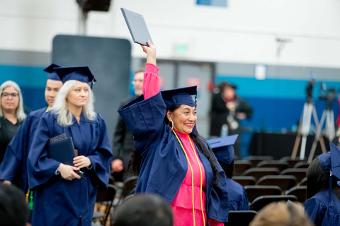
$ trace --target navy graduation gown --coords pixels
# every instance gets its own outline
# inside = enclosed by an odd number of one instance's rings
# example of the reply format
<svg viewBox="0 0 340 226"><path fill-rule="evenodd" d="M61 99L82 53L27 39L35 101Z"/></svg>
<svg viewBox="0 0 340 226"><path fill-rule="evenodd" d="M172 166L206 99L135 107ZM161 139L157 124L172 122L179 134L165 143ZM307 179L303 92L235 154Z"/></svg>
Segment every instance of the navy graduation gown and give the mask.
<svg viewBox="0 0 340 226"><path fill-rule="evenodd" d="M228 198L228 209L233 211L240 210L249 210L249 204L248 199L246 193L244 189L240 184L229 178L227 178Z"/></svg>
<svg viewBox="0 0 340 226"><path fill-rule="evenodd" d="M142 155L142 163L139 178L135 192L141 192L154 193L161 196L171 204L187 172L188 165L182 149L171 129L164 121L166 113L166 106L162 98L161 93L158 94L148 99L144 100L142 96L132 101L126 105L120 108L119 112L127 126L134 135L136 150ZM223 222L227 221L227 214L228 210L227 205L228 196L225 175L222 168L218 165L218 178L217 183L213 183L213 172L210 163L200 150L198 154L205 170L206 178L206 206L208 218ZM199 150L197 145L195 149Z"/></svg>
<svg viewBox="0 0 340 226"><path fill-rule="evenodd" d="M8 180L21 189L25 194L28 189L27 174L27 170L26 163L30 144L31 144L34 132L38 124L40 118L46 110L46 108L42 108L32 112L28 115L22 124L17 131L16 135L12 139L8 146L3 160L0 166L0 180Z"/></svg>
<svg viewBox="0 0 340 226"><path fill-rule="evenodd" d="M309 216L312 221L314 222L315 226L339 226L340 224L340 199L338 199L336 195L332 192L331 193L327 190L324 190L319 192L309 199L305 201L304 206L305 206L305 210Z"/></svg>
<svg viewBox="0 0 340 226"><path fill-rule="evenodd" d="M96 186L100 184L107 185L109 178L109 167L112 156L110 143L108 137L106 125L103 119L97 113L97 118L93 121L88 120L81 114L79 125L73 117L73 124L69 126L60 126L57 122L57 116L51 112L47 112L41 118L32 142L31 149L28 156L28 176L30 188L34 189L34 202L32 218L32 226L60 226L65 225L72 226L85 225L90 226L93 213L96 196ZM91 161L92 165L91 169L83 169L84 173L81 179L75 179L71 181L65 180L54 174L60 163L55 160L47 157L47 152L46 145L49 139L63 133L72 137L74 145L80 155L87 156Z"/></svg>

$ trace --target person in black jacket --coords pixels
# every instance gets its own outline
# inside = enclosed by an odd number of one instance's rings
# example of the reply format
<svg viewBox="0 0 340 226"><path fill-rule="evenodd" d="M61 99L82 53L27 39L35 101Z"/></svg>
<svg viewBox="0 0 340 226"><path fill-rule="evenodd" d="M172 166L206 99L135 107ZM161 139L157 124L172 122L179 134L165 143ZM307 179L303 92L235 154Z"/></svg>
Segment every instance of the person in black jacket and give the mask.
<svg viewBox="0 0 340 226"><path fill-rule="evenodd" d="M249 119L252 114L252 109L250 105L239 97L236 93L237 86L227 82L224 82L218 86L218 92L213 94L212 97L210 115L210 131L209 135L212 137L218 137L227 135L240 134L242 131L240 125L240 121L244 119ZM235 145L235 150L238 156L239 154L239 144L240 138Z"/></svg>
<svg viewBox="0 0 340 226"><path fill-rule="evenodd" d="M128 129L120 116L119 116L113 136L113 150L114 158L111 165L112 171L114 172L113 176L116 175L120 175L116 179L120 180L123 178L123 174L126 170L132 155L135 149L133 139L132 133ZM134 74L134 78L132 82L134 90L134 96L129 98L125 101L122 102L121 106L125 105L133 99L142 95L143 93L144 70L137 70ZM120 169L123 171L118 172L114 169ZM123 167L120 166L123 165Z"/></svg>

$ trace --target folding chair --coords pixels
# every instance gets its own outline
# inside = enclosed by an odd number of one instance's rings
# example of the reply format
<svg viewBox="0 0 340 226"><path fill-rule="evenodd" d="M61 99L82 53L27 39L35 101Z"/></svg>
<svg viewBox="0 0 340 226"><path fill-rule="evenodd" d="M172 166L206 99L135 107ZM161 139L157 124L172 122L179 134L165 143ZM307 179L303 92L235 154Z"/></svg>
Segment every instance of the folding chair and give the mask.
<svg viewBox="0 0 340 226"><path fill-rule="evenodd" d="M288 175L267 175L269 176L264 176L257 181L257 185L276 185L280 187L282 191L285 191L295 186L296 184L296 179L294 176Z"/></svg>
<svg viewBox="0 0 340 226"><path fill-rule="evenodd" d="M304 202L307 198L307 186L297 186L295 187L294 187L285 192L286 195L293 195L297 197L297 201L302 202L300 203L304 203Z"/></svg>
<svg viewBox="0 0 340 226"><path fill-rule="evenodd" d="M243 186L250 185L255 185L256 181L256 179L252 176L233 176L232 179L237 182Z"/></svg>
<svg viewBox="0 0 340 226"><path fill-rule="evenodd" d="M124 199L127 196L134 193L135 192L135 188L138 180L138 176L132 176L128 178L123 182L123 186L122 197L120 198Z"/></svg>
<svg viewBox="0 0 340 226"><path fill-rule="evenodd" d="M286 201L290 200L291 201L297 201L297 199L295 196L291 195L269 195L267 196L262 196L255 199L251 204L251 209L255 211L259 211L264 207L270 203L275 202Z"/></svg>
<svg viewBox="0 0 340 226"><path fill-rule="evenodd" d="M273 185L272 186L266 185L249 185L244 187L245 191L246 191L249 202L251 202L257 198L258 197L266 195L281 195L282 193L281 187Z"/></svg>
<svg viewBox="0 0 340 226"><path fill-rule="evenodd" d="M223 224L225 225L223 226L249 226L250 222L253 220L257 213L257 212L252 210L248 210L246 211L229 211L228 216L228 222Z"/></svg>
<svg viewBox="0 0 340 226"><path fill-rule="evenodd" d="M249 156L245 159L249 161L250 161L253 167L254 167L260 162L266 160L273 160L273 157L271 156Z"/></svg>
<svg viewBox="0 0 340 226"><path fill-rule="evenodd" d="M306 177L302 179L298 185L301 186L307 186L307 177Z"/></svg>
<svg viewBox="0 0 340 226"><path fill-rule="evenodd" d="M96 203L99 203L105 206L104 210L104 214L100 212L95 212L93 217L92 220L93 221L100 221L101 225L105 225L108 219L111 209L112 208L114 199L117 192L115 187L109 184L107 188L102 186L99 187L97 191L96 199Z"/></svg>
<svg viewBox="0 0 340 226"><path fill-rule="evenodd" d="M304 160L296 159L291 159L291 158L290 156L286 156L280 159L281 162L285 162L288 163L289 167L294 167L295 164L299 162L301 162Z"/></svg>
<svg viewBox="0 0 340 226"><path fill-rule="evenodd" d="M234 170L233 174L236 176L242 175L245 171L252 167L252 164L247 160L236 160L234 163Z"/></svg>
<svg viewBox="0 0 340 226"><path fill-rule="evenodd" d="M298 184L305 176L306 178L306 174L307 170L306 168L290 168L283 170L281 173L281 175L291 175L296 177Z"/></svg>
<svg viewBox="0 0 340 226"><path fill-rule="evenodd" d="M271 160L267 161L268 160L259 162L257 166L255 167L261 167L259 168L267 167L271 167L278 168L280 172L281 171L289 167L288 164L288 163L281 162L279 161Z"/></svg>
<svg viewBox="0 0 340 226"><path fill-rule="evenodd" d="M254 167L256 168L251 168L247 170L243 173L243 176L252 176L256 178L256 180L257 180L262 177L268 175L277 175L279 174L279 170L276 168L260 168Z"/></svg>
<svg viewBox="0 0 340 226"><path fill-rule="evenodd" d="M297 162L294 166L294 168L308 168L309 167L309 163L303 161L301 162Z"/></svg>

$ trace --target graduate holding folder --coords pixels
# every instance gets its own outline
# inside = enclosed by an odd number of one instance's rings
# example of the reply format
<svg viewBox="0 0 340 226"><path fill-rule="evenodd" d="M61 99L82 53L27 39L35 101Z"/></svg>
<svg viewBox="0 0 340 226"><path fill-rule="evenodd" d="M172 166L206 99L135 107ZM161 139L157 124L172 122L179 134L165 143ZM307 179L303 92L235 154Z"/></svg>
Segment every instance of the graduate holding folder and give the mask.
<svg viewBox="0 0 340 226"><path fill-rule="evenodd" d="M143 95L120 108L119 112L127 126L134 135L136 150L136 155L141 157L140 171L136 191L142 193L154 193L160 195L171 205L174 218L174 226L223 226L227 220L228 206L228 194L226 177L215 156L204 139L199 134L196 128L197 117L196 112L196 100L197 90L196 86L164 91L160 91L158 68L156 64L156 51L153 45L143 46L143 50L147 55L147 62L144 76Z"/></svg>
<svg viewBox="0 0 340 226"><path fill-rule="evenodd" d="M55 70L64 84L57 96L55 103L50 111L44 114L39 121L28 158L28 167L29 187L35 191L34 204L32 218L32 225L37 226L60 226L64 225L75 226L81 225L90 226L96 197L96 187L99 185L107 185L109 178L109 167L112 155L111 150L111 146L108 137L106 124L101 116L94 112L93 101L93 94L91 90L90 85L95 81L94 77L88 67L62 67ZM61 135L71 138L77 154L73 159L73 165L61 162L56 157L52 158L50 150L51 146L50 141Z"/></svg>

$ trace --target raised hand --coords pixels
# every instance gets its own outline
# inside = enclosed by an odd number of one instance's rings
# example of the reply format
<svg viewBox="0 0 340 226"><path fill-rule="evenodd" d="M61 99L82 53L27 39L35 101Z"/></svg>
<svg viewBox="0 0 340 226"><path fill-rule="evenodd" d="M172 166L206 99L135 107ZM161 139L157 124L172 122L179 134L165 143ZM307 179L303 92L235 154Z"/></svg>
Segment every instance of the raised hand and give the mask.
<svg viewBox="0 0 340 226"><path fill-rule="evenodd" d="M152 42L147 42L148 46L141 46L143 50L144 54L145 52L147 56L147 61L145 62L156 65L156 49Z"/></svg>

